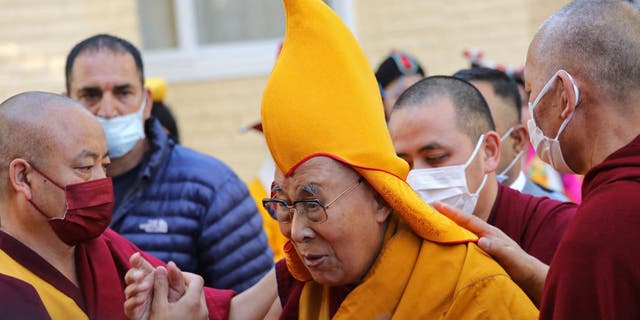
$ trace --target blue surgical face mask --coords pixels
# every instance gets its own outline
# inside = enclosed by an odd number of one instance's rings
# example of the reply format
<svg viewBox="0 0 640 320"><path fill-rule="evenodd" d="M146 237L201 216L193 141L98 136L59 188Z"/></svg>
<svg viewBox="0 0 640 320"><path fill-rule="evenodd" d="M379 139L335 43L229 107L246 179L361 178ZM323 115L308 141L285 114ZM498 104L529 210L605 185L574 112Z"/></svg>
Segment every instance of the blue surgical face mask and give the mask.
<svg viewBox="0 0 640 320"><path fill-rule="evenodd" d="M108 149L109 156L112 158L117 158L121 157L133 149L139 140L145 138L143 114L146 103L146 95L144 95L139 110L131 114L123 115L108 119L101 117L96 117L103 127L105 133Z"/></svg>

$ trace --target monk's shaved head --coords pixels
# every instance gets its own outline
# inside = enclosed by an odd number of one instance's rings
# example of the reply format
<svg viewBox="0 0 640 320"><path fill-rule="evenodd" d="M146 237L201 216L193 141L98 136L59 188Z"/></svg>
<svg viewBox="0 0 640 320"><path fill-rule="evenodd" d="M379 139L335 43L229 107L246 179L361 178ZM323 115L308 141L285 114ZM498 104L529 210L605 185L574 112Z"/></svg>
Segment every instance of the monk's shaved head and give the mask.
<svg viewBox="0 0 640 320"><path fill-rule="evenodd" d="M540 76L548 79L559 69L565 69L591 83L593 87L602 88L599 94L603 94L613 101L625 101L628 90L636 90L640 88L640 11L627 1L615 0L581 0L572 2L547 19L541 26L532 43L529 54L535 55L536 61L540 61Z"/></svg>
<svg viewBox="0 0 640 320"><path fill-rule="evenodd" d="M27 92L13 96L0 104L0 179L3 193L7 184L9 163L14 159L19 158L24 159L39 167L46 168L47 159L51 158L58 145L65 142L67 138L65 134L74 121L92 121L99 125L92 115L79 104L70 98L57 94L41 92Z"/></svg>
<svg viewBox="0 0 640 320"><path fill-rule="evenodd" d="M440 99L447 99L451 100L454 107L456 122L456 127L463 133L468 136L473 143L483 134L491 130L495 130L495 125L492 118L490 110L481 93L472 85L466 81L461 79L447 76L433 76L421 80L409 88L401 94L393 108L392 113L399 109L408 108L428 108Z"/></svg>

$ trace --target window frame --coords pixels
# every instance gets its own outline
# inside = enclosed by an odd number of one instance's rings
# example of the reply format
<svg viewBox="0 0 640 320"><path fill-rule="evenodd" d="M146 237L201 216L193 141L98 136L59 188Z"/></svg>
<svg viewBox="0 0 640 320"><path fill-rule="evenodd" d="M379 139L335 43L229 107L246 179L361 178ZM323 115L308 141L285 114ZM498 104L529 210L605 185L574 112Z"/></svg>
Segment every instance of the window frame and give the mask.
<svg viewBox="0 0 640 320"><path fill-rule="evenodd" d="M143 50L142 53L145 64L145 71L146 75L163 77L170 82L183 82L237 78L266 75L270 73L276 58L277 49L283 39L270 39L210 45L198 45L197 30L194 11L195 7L194 0L173 0L176 28L177 48L165 49ZM353 0L329 0L328 2L354 34L356 34L354 21Z"/></svg>

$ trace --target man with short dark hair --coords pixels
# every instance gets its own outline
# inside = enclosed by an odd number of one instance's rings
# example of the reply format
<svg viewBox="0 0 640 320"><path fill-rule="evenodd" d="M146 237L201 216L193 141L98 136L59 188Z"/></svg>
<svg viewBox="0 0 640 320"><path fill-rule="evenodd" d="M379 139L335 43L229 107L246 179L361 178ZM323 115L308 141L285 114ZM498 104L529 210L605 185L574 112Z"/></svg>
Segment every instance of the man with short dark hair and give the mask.
<svg viewBox="0 0 640 320"><path fill-rule="evenodd" d="M165 261L174 261L181 269L202 275L208 286L242 291L256 282L273 267L272 254L263 231L261 219L244 183L224 164L216 159L175 144L167 135L158 121L150 115L152 101L150 89L144 88L144 73L140 52L126 40L106 34L100 34L81 41L69 53L65 69L67 94L84 105L102 125L105 131L111 164L107 173L113 178L115 199L114 212L111 227L144 250Z"/></svg>
<svg viewBox="0 0 640 320"><path fill-rule="evenodd" d="M522 156L526 154L529 145L529 141L526 127L521 122L521 101L516 82L505 73L501 71L484 67L475 67L458 71L452 76L469 81L473 85L481 92L489 107L495 124L496 130L501 136L500 161L496 170L498 181L518 191L539 197L544 196L561 201L568 201L568 198L559 192L544 188L531 180L522 171Z"/></svg>
<svg viewBox="0 0 640 320"><path fill-rule="evenodd" d="M576 205L521 193L497 182L495 173L500 157L500 137L495 131L495 126L488 106L481 94L472 84L458 78L445 76L436 76L423 79L408 89L400 96L393 109L388 125L397 155L407 161L412 169L406 180L427 203L443 202L468 214L472 214L504 231L529 253L546 263L551 261L562 234L575 213Z"/></svg>

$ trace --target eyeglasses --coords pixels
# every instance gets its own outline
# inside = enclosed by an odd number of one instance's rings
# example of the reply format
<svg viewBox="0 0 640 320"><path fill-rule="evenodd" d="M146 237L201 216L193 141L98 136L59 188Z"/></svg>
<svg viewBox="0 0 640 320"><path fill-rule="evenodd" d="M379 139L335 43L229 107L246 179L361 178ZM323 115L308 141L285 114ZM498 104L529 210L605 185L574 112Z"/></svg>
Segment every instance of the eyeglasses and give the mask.
<svg viewBox="0 0 640 320"><path fill-rule="evenodd" d="M325 205L318 198L297 200L290 204L284 200L275 198L267 198L262 200L263 207L268 211L273 218L282 223L290 223L293 217L293 213L295 212L299 215L308 217L306 218L313 223L320 223L325 222L328 218L326 211L333 204L342 197L348 194L352 191L364 181L364 177L360 177L357 181L335 197L332 201Z"/></svg>

